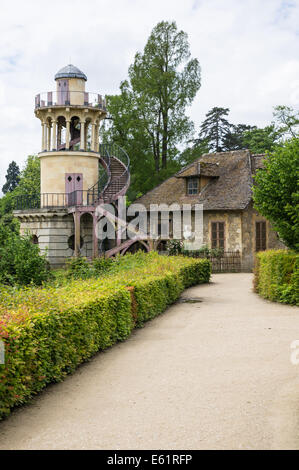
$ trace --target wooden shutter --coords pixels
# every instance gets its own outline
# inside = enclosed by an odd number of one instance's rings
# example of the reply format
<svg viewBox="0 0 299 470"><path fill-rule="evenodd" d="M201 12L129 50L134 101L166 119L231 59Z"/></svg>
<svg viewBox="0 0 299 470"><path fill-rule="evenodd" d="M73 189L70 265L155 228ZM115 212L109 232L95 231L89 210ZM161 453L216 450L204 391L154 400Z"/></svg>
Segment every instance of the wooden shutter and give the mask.
<svg viewBox="0 0 299 470"><path fill-rule="evenodd" d="M266 222L264 221L258 221L260 222L256 222L256 251L261 251L266 250Z"/></svg>
<svg viewBox="0 0 299 470"><path fill-rule="evenodd" d="M225 223L223 222L212 222L211 227L211 242L212 248L220 248L224 249L225 231Z"/></svg>

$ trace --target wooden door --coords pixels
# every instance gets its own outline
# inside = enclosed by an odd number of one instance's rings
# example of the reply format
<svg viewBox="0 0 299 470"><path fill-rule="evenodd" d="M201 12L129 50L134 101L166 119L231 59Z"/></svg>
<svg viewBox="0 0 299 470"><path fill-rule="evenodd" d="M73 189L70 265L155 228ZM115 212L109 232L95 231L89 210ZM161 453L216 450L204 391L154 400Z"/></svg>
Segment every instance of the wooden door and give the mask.
<svg viewBox="0 0 299 470"><path fill-rule="evenodd" d="M81 205L83 201L83 174L81 173L66 173L65 176L65 189L67 205Z"/></svg>

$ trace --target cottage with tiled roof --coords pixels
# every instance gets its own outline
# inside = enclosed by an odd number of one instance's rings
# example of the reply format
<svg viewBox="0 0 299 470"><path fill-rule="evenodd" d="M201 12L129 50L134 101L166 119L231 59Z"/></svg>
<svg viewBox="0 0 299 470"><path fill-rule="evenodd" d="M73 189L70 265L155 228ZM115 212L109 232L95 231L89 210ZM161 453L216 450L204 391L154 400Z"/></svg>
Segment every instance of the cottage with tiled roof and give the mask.
<svg viewBox="0 0 299 470"><path fill-rule="evenodd" d="M241 150L221 153L205 154L195 161L135 201L144 205L149 212L152 204L189 204L193 207L197 204L203 204L203 243L211 248L221 248L225 251L240 252L242 270L247 271L253 268L254 252L262 250L283 247L277 235L272 229L269 222L253 208L252 195L253 176L256 170L262 168L263 155L251 155L248 150Z"/></svg>

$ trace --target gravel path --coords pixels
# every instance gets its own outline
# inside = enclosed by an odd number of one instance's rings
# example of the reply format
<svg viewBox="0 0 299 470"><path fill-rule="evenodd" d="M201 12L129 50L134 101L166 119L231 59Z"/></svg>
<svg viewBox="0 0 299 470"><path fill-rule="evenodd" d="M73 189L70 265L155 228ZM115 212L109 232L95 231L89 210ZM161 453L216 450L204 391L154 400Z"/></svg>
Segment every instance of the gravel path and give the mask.
<svg viewBox="0 0 299 470"><path fill-rule="evenodd" d="M88 363L82 366L62 383L50 386L29 404L13 412L9 418L0 423L0 449L274 449L299 449L299 366L292 365L290 343L299 338L299 308L264 301L251 291L252 275L242 274L214 274L211 284L194 287L184 292L183 297L199 298L201 302L175 304L162 315L135 332L127 341L97 355Z"/></svg>

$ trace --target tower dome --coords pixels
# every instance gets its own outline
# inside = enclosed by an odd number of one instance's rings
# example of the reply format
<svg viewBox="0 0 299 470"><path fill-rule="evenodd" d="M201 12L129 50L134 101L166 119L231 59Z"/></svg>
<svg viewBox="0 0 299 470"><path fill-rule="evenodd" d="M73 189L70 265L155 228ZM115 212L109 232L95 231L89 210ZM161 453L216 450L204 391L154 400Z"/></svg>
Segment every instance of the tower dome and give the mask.
<svg viewBox="0 0 299 470"><path fill-rule="evenodd" d="M66 78L79 78L84 80L87 81L87 77L86 76L80 69L75 66L71 64L69 64L58 71L55 76L55 80Z"/></svg>

